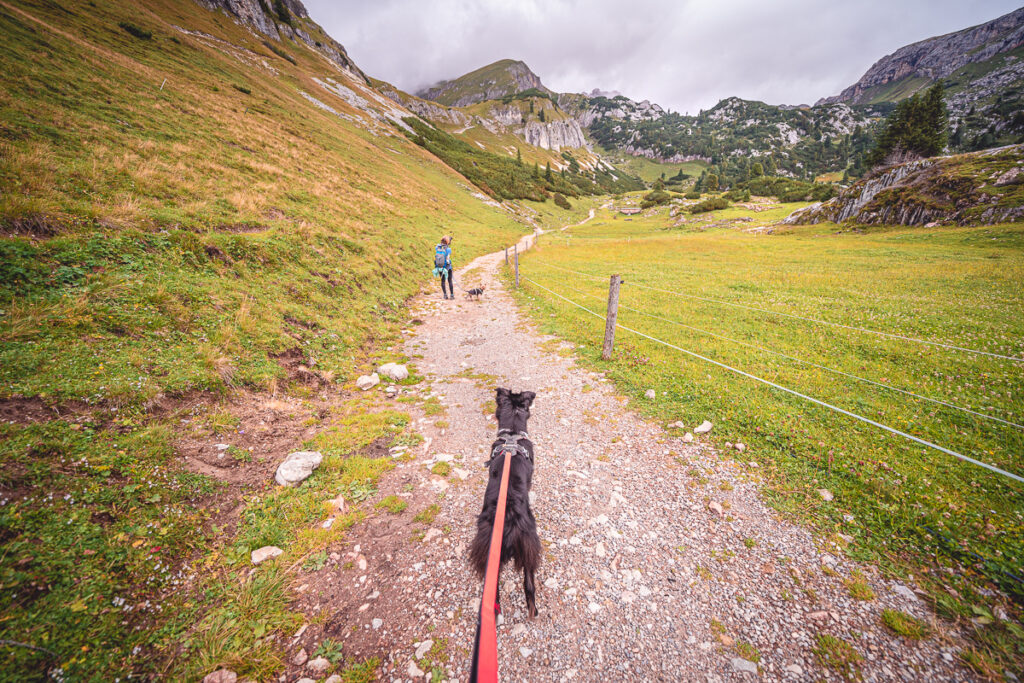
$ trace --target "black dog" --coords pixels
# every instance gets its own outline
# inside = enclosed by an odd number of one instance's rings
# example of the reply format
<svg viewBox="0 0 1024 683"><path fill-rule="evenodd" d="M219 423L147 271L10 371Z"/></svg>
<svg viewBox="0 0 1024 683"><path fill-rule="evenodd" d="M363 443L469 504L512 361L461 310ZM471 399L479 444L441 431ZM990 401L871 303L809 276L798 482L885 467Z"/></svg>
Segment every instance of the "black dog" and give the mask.
<svg viewBox="0 0 1024 683"><path fill-rule="evenodd" d="M486 489L483 507L477 521L477 532L469 551L470 562L480 577L486 573L490 541L497 507L500 483L505 457L511 457L500 562L502 566L510 559L514 560L516 568L522 570L524 575L523 584L529 619L537 615L535 595L535 572L540 562L542 550L534 516L528 503L534 465L533 445L526 432L531 405L535 397L535 392L512 393L508 389L498 388L496 392L496 417L498 421L498 438L492 445L488 484ZM496 597L495 612L500 612L500 600Z"/></svg>
<svg viewBox="0 0 1024 683"><path fill-rule="evenodd" d="M467 298L471 300L476 298L478 301L486 289L485 285L481 285L478 287L467 290L464 290Z"/></svg>

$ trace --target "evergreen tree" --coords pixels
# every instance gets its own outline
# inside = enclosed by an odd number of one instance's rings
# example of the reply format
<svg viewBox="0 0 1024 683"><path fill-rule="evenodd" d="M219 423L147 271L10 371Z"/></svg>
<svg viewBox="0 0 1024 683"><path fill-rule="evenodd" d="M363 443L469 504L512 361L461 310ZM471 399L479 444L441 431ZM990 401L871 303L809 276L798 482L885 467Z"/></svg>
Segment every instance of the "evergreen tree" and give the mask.
<svg viewBox="0 0 1024 683"><path fill-rule="evenodd" d="M760 162L756 162L752 165L750 173L751 177L759 177L764 175L764 167Z"/></svg>
<svg viewBox="0 0 1024 683"><path fill-rule="evenodd" d="M537 162L535 161L532 174L534 178L539 178L539 167Z"/></svg>
<svg viewBox="0 0 1024 683"><path fill-rule="evenodd" d="M919 93L900 102L886 120L875 147L869 154L866 161L869 167L873 167L883 162L894 153L909 153L917 156L926 157L938 155L946 147L948 118L943 99L943 88L941 82L936 84L922 97Z"/></svg>
<svg viewBox="0 0 1024 683"><path fill-rule="evenodd" d="M517 147L516 151L517 153L517 164L521 166L522 164L521 150Z"/></svg>
<svg viewBox="0 0 1024 683"><path fill-rule="evenodd" d="M546 165L545 175L544 176L546 181L550 183L554 181L553 180L551 169L550 160Z"/></svg>
<svg viewBox="0 0 1024 683"><path fill-rule="evenodd" d="M719 179L718 175L714 174L708 174L705 179L704 186L705 191L710 192L716 192L719 188Z"/></svg>
<svg viewBox="0 0 1024 683"><path fill-rule="evenodd" d="M538 115L539 119L541 122L545 122L545 111L543 108L539 111Z"/></svg>

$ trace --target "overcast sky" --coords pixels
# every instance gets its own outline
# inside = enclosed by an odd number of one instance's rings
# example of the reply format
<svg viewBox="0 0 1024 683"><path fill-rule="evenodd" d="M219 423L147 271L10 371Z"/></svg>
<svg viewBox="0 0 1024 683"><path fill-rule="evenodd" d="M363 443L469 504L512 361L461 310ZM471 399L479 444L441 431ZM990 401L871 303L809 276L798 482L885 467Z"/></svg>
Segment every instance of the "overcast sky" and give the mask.
<svg viewBox="0 0 1024 683"><path fill-rule="evenodd" d="M593 89L616 90L636 100L647 99L674 111L694 113L732 95L777 104L812 103L855 82L876 60L909 43L982 23L1017 9L1019 0L376 0L304 0L312 18L345 47L362 70L410 92L504 58L523 59L547 86L557 92L588 92Z"/></svg>

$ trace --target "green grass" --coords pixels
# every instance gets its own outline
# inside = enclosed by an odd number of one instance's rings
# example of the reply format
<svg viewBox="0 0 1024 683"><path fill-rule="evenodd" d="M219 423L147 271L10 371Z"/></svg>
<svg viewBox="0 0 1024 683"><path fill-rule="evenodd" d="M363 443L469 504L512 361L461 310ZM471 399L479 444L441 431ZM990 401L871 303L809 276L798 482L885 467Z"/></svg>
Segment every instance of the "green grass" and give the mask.
<svg viewBox="0 0 1024 683"><path fill-rule="evenodd" d="M840 638L827 634L818 634L816 641L816 646L813 650L816 658L821 665L833 670L845 680L850 681L859 681L863 680L861 669L862 656L855 651L853 647Z"/></svg>
<svg viewBox="0 0 1024 683"><path fill-rule="evenodd" d="M438 462L431 467L431 473L442 477L446 477L450 474L451 468L450 464L446 462Z"/></svg>
<svg viewBox="0 0 1024 683"><path fill-rule="evenodd" d="M931 630L926 623L910 615L900 611L891 609L886 609L882 611L881 619L883 624L896 634L915 640L921 640L929 636Z"/></svg>
<svg viewBox="0 0 1024 683"><path fill-rule="evenodd" d="M851 573L851 577L843 582L851 596L855 599L863 601L872 601L875 597L875 593L862 574L858 570Z"/></svg>
<svg viewBox="0 0 1024 683"><path fill-rule="evenodd" d="M378 502L375 506L379 509L384 509L393 514L399 514L407 508L408 504L405 500L397 496L390 495Z"/></svg>
<svg viewBox="0 0 1024 683"><path fill-rule="evenodd" d="M432 504L415 515L413 521L415 522L429 525L433 522L440 510L439 506L436 504Z"/></svg>
<svg viewBox="0 0 1024 683"><path fill-rule="evenodd" d="M1021 283L1024 279L1024 227L1013 225L937 229L875 228L863 234L836 231L829 225L784 229L769 237L721 227L699 232L674 230L664 212L626 222L602 211L596 220L571 231L570 244L551 242L545 250L521 258L521 274L603 315L611 273L624 276L618 323L1015 473L1023 472L1024 431L851 379L762 350L771 350L1020 424L1024 423L1024 380L1018 363L897 340L716 303L712 299L1019 357L1024 355ZM1019 596L1023 588L1011 578L1024 563L1024 491L1012 481L619 329L613 361L599 359L604 322L525 280L518 295L543 331L572 341L582 362L608 375L639 411L663 422L712 420L714 442L743 441L749 449L742 458L757 457L768 482L762 491L773 506L828 533L841 532L855 537L846 552L857 559L874 561L892 575L912 574L938 594L955 587L960 606L993 606L1002 600L979 591L994 584ZM1005 659L1023 646L1024 637L1001 632L995 624L976 629L977 636ZM645 286L694 295L702 299L677 297ZM815 492L821 487L835 494L828 504ZM640 400L647 388L657 392L655 401ZM922 565L939 570L921 575Z"/></svg>

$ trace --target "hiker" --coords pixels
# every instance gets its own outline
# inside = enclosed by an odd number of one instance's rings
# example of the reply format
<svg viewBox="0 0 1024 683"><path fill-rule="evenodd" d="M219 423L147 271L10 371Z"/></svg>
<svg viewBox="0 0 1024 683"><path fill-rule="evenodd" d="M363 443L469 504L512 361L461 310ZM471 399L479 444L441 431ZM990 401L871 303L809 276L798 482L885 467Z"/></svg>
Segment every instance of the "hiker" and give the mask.
<svg viewBox="0 0 1024 683"><path fill-rule="evenodd" d="M435 249L434 266L434 276L440 276L442 291L444 299L454 299L453 273L452 269L451 256L452 251L450 246L452 237L445 235ZM447 290L445 289L447 281Z"/></svg>

